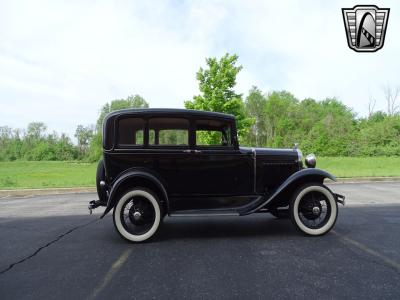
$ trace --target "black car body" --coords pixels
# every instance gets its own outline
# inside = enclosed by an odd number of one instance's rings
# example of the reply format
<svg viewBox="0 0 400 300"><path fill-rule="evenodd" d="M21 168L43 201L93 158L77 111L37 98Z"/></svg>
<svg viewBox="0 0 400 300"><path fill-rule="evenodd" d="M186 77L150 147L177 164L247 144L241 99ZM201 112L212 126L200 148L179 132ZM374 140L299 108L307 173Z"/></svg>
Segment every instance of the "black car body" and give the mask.
<svg viewBox="0 0 400 300"><path fill-rule="evenodd" d="M290 217L296 223L292 214L301 214L291 209L291 203L296 195L309 186L320 187L309 190L308 200L298 200L298 207L303 207L303 216L309 213L314 224L316 216L320 217L323 210L322 201L329 207L329 217L326 221L330 226L315 233L298 228L307 234L316 235L324 234L332 228L337 216L337 202L343 202L344 197L333 193L323 184L325 177L335 181L334 176L322 170L313 168L315 157L311 156L306 161L312 168L304 168L301 151L295 147L291 149L271 149L239 147L234 116L220 113L179 109L130 109L112 112L105 118L103 126L103 160L99 164L97 183L100 200L91 202L89 207L106 206L103 216L113 209L129 191L136 190L146 191L135 198L135 193L123 200L133 204L119 208L126 212L119 211L120 215L114 216L114 223L122 237L134 242L145 240L152 235L136 239L145 231L137 229L145 224L153 224L159 209L159 220L166 216L246 215L257 212L269 212L278 217ZM131 224L119 224L125 217ZM128 234L122 234L118 227L126 230ZM132 225L134 229L131 238L129 234ZM314 200L319 197L326 200Z"/></svg>

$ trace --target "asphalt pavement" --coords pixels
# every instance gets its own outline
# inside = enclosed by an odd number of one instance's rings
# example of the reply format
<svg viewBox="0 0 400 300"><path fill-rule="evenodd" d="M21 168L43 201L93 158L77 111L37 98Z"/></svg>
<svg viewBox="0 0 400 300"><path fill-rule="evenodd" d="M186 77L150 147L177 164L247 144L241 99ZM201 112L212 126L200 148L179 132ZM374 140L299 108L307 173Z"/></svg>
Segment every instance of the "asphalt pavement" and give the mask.
<svg viewBox="0 0 400 300"><path fill-rule="evenodd" d="M143 244L130 244L120 238L113 227L111 216L98 220L103 208L97 208L92 216L87 213L87 203L97 196L91 193L13 198L0 198L0 299L125 299L129 298L140 299L168 298L173 299L266 299L270 298L379 299L400 299L400 182L374 182L372 183L336 184L329 185L333 190L346 196L346 207L339 206L339 216L333 231L322 237L305 237L296 230L289 220L278 220L268 214L256 214L244 217L166 218L155 238Z"/></svg>

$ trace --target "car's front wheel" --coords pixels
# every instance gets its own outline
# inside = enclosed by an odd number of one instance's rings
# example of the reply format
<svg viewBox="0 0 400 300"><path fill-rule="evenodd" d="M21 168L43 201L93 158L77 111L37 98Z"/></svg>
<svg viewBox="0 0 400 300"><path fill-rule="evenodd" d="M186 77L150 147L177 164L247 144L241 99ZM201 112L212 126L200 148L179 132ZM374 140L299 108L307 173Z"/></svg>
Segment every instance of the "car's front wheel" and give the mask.
<svg viewBox="0 0 400 300"><path fill-rule="evenodd" d="M114 208L113 217L114 225L121 237L132 242L141 242L149 239L155 234L160 224L162 214L160 205L156 195L146 188L139 188L139 187L124 193Z"/></svg>
<svg viewBox="0 0 400 300"><path fill-rule="evenodd" d="M294 195L290 203L290 216L293 223L299 230L308 235L317 236L325 234L331 230L336 221L338 213L338 206L333 194L327 187L322 184L316 183L305 185L299 188Z"/></svg>

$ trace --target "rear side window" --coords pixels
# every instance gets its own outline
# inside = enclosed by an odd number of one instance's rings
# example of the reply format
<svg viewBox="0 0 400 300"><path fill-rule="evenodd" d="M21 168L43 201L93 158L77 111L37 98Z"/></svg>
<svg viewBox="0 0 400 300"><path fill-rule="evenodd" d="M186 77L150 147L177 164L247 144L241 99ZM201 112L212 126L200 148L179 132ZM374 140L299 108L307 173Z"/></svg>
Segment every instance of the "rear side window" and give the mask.
<svg viewBox="0 0 400 300"><path fill-rule="evenodd" d="M114 117L112 117L105 120L103 126L103 146L105 150L111 150L114 144Z"/></svg>
<svg viewBox="0 0 400 300"><path fill-rule="evenodd" d="M144 134L143 136L144 128L144 120L140 118L124 118L119 120L118 125L118 145L123 146L132 146L143 145L144 141Z"/></svg>
<svg viewBox="0 0 400 300"><path fill-rule="evenodd" d="M177 146L189 146L189 120L182 118L153 118L149 120L149 145L154 145Z"/></svg>
<svg viewBox="0 0 400 300"><path fill-rule="evenodd" d="M224 147L228 147L232 146L231 127L229 123L217 120L196 120L196 146Z"/></svg>

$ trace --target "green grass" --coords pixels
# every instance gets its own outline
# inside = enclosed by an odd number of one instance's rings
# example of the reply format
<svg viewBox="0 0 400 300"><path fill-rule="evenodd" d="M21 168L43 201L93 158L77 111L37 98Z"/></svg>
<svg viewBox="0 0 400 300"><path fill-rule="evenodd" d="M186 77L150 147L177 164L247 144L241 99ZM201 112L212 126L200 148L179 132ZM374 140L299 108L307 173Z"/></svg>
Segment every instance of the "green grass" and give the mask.
<svg viewBox="0 0 400 300"><path fill-rule="evenodd" d="M393 177L400 176L400 157L317 157L317 168L323 169L331 173L337 177L345 178L354 177Z"/></svg>
<svg viewBox="0 0 400 300"><path fill-rule="evenodd" d="M95 185L96 164L76 162L42 161L16 161L12 162L0 162L0 189L36 188L70 187L94 187Z"/></svg>
<svg viewBox="0 0 400 300"><path fill-rule="evenodd" d="M0 162L0 189L39 188L66 187L95 187L95 180L96 164L76 162L59 162L41 161L37 162L27 161L16 161L14 162ZM400 176L400 157L317 157L317 167L327 171L338 177L389 177Z"/></svg>

